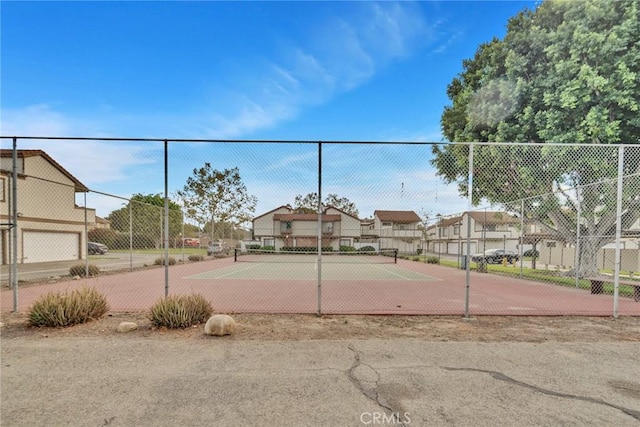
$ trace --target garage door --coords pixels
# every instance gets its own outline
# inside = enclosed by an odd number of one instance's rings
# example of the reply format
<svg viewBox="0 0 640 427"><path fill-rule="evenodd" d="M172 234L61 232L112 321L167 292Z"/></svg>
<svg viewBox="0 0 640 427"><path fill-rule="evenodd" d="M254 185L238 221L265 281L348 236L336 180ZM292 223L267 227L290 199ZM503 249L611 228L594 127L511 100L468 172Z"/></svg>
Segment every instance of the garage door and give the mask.
<svg viewBox="0 0 640 427"><path fill-rule="evenodd" d="M23 255L24 255L23 262L27 263L70 260L74 260L79 259L80 242L80 233L74 233L38 232L32 231L25 231L23 235L24 248Z"/></svg>

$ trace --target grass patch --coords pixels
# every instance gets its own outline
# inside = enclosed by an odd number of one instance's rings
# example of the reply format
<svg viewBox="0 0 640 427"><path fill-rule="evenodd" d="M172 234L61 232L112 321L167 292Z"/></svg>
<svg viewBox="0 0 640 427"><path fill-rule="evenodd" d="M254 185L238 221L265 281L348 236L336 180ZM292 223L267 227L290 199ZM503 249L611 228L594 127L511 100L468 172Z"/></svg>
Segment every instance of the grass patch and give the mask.
<svg viewBox="0 0 640 427"><path fill-rule="evenodd" d="M201 295L189 295L169 296L158 301L150 310L148 317L155 326L171 328L185 328L206 322L213 312L211 304Z"/></svg>
<svg viewBox="0 0 640 427"><path fill-rule="evenodd" d="M521 270L518 264L505 267L501 265L487 264L487 273L499 274L522 279L532 280L544 283L567 287L576 287L576 282L575 277L568 276L564 276L559 272L551 270L532 269L526 267ZM633 297L634 293L634 287L629 285L619 284L619 295L626 297ZM453 268L460 268L458 261L441 259L440 265ZM591 284L590 280L580 279L578 282L578 289L590 290ZM609 283L603 283L603 294L614 294L614 285ZM470 267L472 271L477 271L477 263L471 262Z"/></svg>
<svg viewBox="0 0 640 427"><path fill-rule="evenodd" d="M105 295L100 294L95 288L84 288L65 293L53 292L45 295L38 299L32 306L29 312L28 321L29 325L34 326L61 327L69 326L86 322L90 320L102 318L109 310Z"/></svg>
<svg viewBox="0 0 640 427"><path fill-rule="evenodd" d="M178 248L169 248L169 254L175 256L185 254L185 255L194 254L200 254L204 256L207 252L206 248L195 248L185 247L184 249ZM134 249L131 253L138 254L164 254L164 249ZM122 253L129 254L131 250L127 249L116 249L112 250L110 249L109 253Z"/></svg>

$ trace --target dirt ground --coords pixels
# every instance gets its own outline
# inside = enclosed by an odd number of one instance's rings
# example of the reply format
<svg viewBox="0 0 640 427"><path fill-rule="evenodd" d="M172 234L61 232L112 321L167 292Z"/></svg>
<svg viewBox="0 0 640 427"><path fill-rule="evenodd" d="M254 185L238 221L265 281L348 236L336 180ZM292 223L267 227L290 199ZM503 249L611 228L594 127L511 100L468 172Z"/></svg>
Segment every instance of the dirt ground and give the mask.
<svg viewBox="0 0 640 427"><path fill-rule="evenodd" d="M278 340L282 341L390 338L410 338L431 341L523 342L539 343L547 341L570 342L589 342L612 341L640 342L640 318L634 317L611 318L559 317L512 317L484 316L468 319L458 317L422 316L325 315L320 317L313 315L279 314L231 314L237 324L236 333L224 339L239 340ZM1 339L25 338L30 339L61 337L104 337L117 335L120 339L147 337L161 339L205 339L203 325L178 330L154 327L146 317L146 313L111 313L101 319L66 328L39 328L27 326L27 313L1 313ZM139 326L136 331L121 334L116 331L117 326L124 321L136 322Z"/></svg>

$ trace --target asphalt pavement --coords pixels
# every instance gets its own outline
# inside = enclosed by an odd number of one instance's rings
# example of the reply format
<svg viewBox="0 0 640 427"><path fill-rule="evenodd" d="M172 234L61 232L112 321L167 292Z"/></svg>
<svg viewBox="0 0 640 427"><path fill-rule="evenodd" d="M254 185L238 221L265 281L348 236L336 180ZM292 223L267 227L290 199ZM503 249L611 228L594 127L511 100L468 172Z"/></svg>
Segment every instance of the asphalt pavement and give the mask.
<svg viewBox="0 0 640 427"><path fill-rule="evenodd" d="M631 342L564 343L553 342L531 343L429 342L412 339L285 341L237 341L225 338L172 339L129 338L118 335L105 338L21 338L2 341L1 398L1 424L8 426L235 426L491 426L590 425L639 426L640 420L640 344Z"/></svg>

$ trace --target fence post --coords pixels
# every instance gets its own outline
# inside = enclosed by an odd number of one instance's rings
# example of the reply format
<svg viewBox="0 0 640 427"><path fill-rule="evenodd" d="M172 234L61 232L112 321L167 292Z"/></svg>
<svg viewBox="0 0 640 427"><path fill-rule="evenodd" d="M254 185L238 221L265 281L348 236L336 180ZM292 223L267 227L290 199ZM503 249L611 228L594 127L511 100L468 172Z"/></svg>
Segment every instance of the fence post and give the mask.
<svg viewBox="0 0 640 427"><path fill-rule="evenodd" d="M84 195L84 233L85 231L84 247L83 251L85 256L85 277L89 278L89 263L88 254L89 256L88 249L88 228L87 205L87 193L85 190Z"/></svg>
<svg viewBox="0 0 640 427"><path fill-rule="evenodd" d="M321 316L322 312L321 305L322 270L322 142L318 142L318 227L317 234L318 232L317 265L317 315Z"/></svg>
<svg viewBox="0 0 640 427"><path fill-rule="evenodd" d="M616 211L616 226L615 239L616 243L615 248L614 273L614 285L613 308L613 317L618 319L619 297L619 279L621 263L621 245L622 197L624 168L624 145L621 145L618 149L618 167L617 188Z"/></svg>
<svg viewBox="0 0 640 427"><path fill-rule="evenodd" d="M133 257L132 253L133 249L133 238L132 231L133 233L132 216L133 218L132 211L132 202L130 198L129 200L129 255L130 267L130 271L133 271Z"/></svg>
<svg viewBox="0 0 640 427"><path fill-rule="evenodd" d="M169 249L168 245L169 225L169 220L168 216L169 210L168 179L168 141L164 139L164 211L164 237L163 241L164 247L165 280L165 297L168 297L169 287Z"/></svg>
<svg viewBox="0 0 640 427"><path fill-rule="evenodd" d="M469 318L469 305L470 283L471 240L471 220L470 215L472 207L473 175L473 142L469 146L469 158L468 181L468 195L467 230L467 244L465 290L464 314L464 318Z"/></svg>
<svg viewBox="0 0 640 427"><path fill-rule="evenodd" d="M11 230L12 250L11 280L11 284L13 291L13 311L18 313L18 279L17 268L18 248L17 244L18 242L17 229L18 225L17 192L17 137L13 137L12 158L12 184L11 188L12 202L12 210L11 214L12 218Z"/></svg>
<svg viewBox="0 0 640 427"><path fill-rule="evenodd" d="M575 287L579 289L579 284L580 276L579 278L580 264L580 250L581 246L580 242L581 236L581 198L580 183L579 181L577 186L576 184L576 208L577 212L576 219L576 237L575 254L574 261L575 283Z"/></svg>

